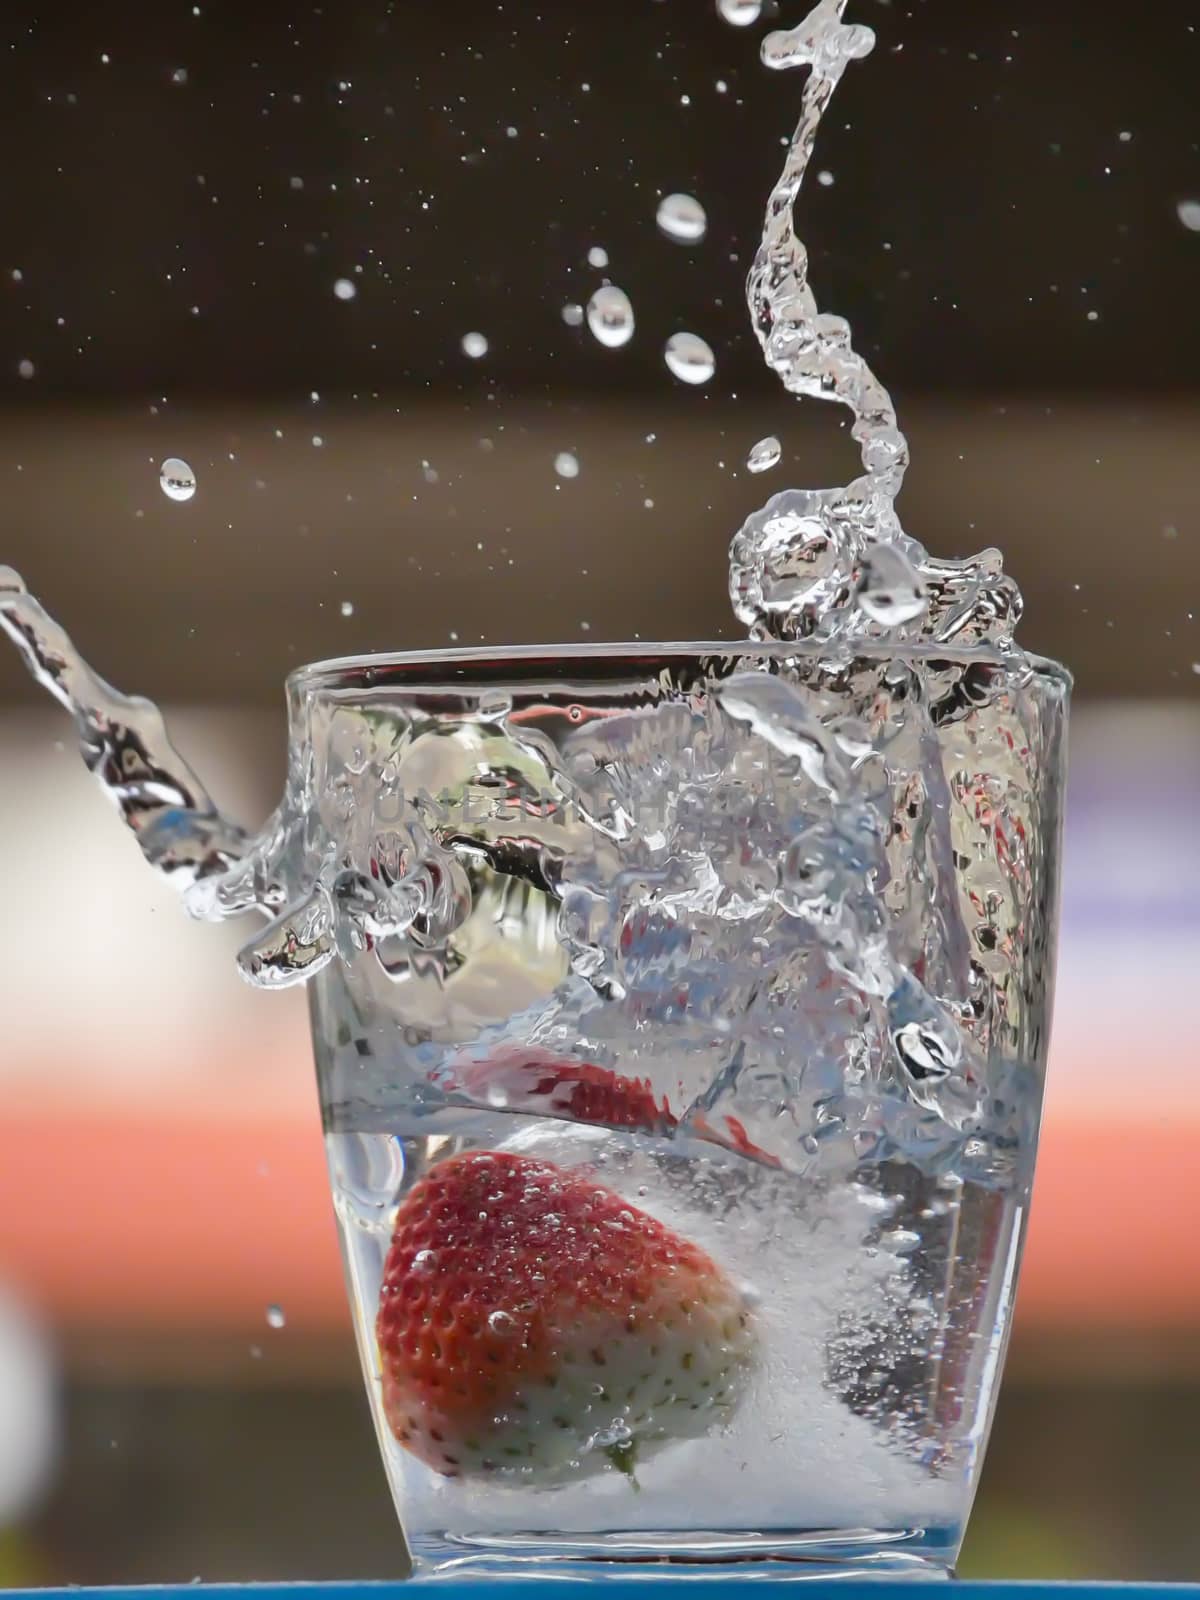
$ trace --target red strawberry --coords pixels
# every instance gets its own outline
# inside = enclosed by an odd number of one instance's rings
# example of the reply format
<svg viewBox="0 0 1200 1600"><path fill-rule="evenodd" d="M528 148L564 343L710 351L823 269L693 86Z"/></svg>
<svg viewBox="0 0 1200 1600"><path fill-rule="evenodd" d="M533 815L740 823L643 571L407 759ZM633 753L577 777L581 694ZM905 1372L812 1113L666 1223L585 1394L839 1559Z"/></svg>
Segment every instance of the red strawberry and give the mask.
<svg viewBox="0 0 1200 1600"><path fill-rule="evenodd" d="M499 1472L542 1479L595 1472L608 1463L631 1474L636 1452L672 1439L697 1436L730 1418L752 1361L753 1335L743 1296L706 1253L581 1172L511 1154L478 1151L447 1158L414 1186L399 1207L383 1279L377 1326L385 1417L398 1441L440 1474L465 1477Z"/></svg>
<svg viewBox="0 0 1200 1600"><path fill-rule="evenodd" d="M664 1095L658 1104L649 1080L626 1077L600 1065L562 1056L542 1047L506 1045L481 1058L459 1057L433 1075L443 1089L496 1109L540 1115L610 1127L665 1134L677 1125Z"/></svg>
<svg viewBox="0 0 1200 1600"><path fill-rule="evenodd" d="M747 1158L777 1169L782 1168L782 1163L778 1157L752 1141L743 1122L731 1113L722 1118L727 1131L723 1133L709 1121L706 1114L702 1111L690 1114L685 1126L695 1137L734 1151Z"/></svg>

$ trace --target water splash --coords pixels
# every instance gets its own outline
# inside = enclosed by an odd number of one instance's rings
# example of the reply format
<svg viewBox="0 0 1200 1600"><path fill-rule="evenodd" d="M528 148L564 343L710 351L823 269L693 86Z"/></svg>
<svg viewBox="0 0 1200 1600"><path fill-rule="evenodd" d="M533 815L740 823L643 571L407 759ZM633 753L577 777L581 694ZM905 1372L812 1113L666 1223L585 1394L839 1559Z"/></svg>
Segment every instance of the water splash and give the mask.
<svg viewBox="0 0 1200 1600"><path fill-rule="evenodd" d="M81 658L66 633L28 592L18 573L0 565L0 624L24 657L32 674L73 716L85 765L95 774L135 837L148 863L187 891L209 876L225 873L243 858L247 840L243 830L220 812L194 772L171 744L160 709L149 700L120 694L97 675Z"/></svg>
<svg viewBox="0 0 1200 1600"><path fill-rule="evenodd" d="M894 508L910 458L889 393L854 347L847 321L820 311L808 280L808 255L795 230L794 209L824 115L849 63L867 57L876 42L872 29L843 20L848 0L822 0L800 24L767 35L760 50L763 63L774 70L808 67L799 122L767 207L762 239L747 279L747 303L766 361L792 395L839 402L853 413L852 436L861 448L863 474L843 489L784 492L748 518L731 546L730 591L736 613L755 637L849 639L884 631L945 640L943 611L931 604L931 594L943 580L970 592L977 642L1006 647L1021 609L1020 594L987 552L971 563L938 563L904 533Z"/></svg>
<svg viewBox="0 0 1200 1600"><path fill-rule="evenodd" d="M737 613L757 637L814 638L844 646L858 639L931 640L962 651L987 647L979 669L947 668L929 686L929 719L953 717L985 700L996 648L1009 649L1022 601L994 549L966 561L935 560L902 531L894 510L909 455L888 394L854 350L846 322L819 312L807 280L807 256L795 233L793 211L820 120L848 63L870 52L872 31L843 22L846 0L822 0L801 25L768 36L762 54L769 67L809 66L800 122L769 203L763 239L749 276L746 296L765 356L791 394L837 400L851 410L865 470L847 488L782 491L746 520L731 549L731 591ZM412 817L403 849L370 852L369 874L339 857L332 840L309 832L304 773L290 771L285 798L259 834L252 837L220 811L168 738L161 713L149 700L119 694L92 670L11 569L0 567L0 625L13 638L37 680L73 714L84 761L101 782L151 865L181 888L189 912L212 921L254 910L270 920L242 950L238 963L249 980L270 988L304 981L332 961L373 949L386 976L399 983L415 972L444 977L447 941L472 911L471 863ZM841 802L834 836L796 841L795 913L830 920L834 898L814 884L841 861L857 815L845 741L835 746L799 700L766 673L730 682L719 698L720 710L797 762L816 789ZM870 893L863 889L863 915L830 936L829 948L850 951L860 986L895 1003L895 1050L916 1082L936 1084L966 1056L955 1040L935 1039L939 1017L926 1018L922 996L896 967L871 968ZM591 297L585 314L593 336L611 348L627 343L634 331L633 309L623 290L606 284ZM676 378L707 383L716 368L712 351L697 335L676 334L663 354ZM196 478L185 462L172 458L162 466L164 492L174 499L191 498ZM772 464L779 443L772 437L754 448L750 467ZM578 473L578 458L563 450L554 463L560 479ZM502 853L486 870L508 875L512 865Z"/></svg>

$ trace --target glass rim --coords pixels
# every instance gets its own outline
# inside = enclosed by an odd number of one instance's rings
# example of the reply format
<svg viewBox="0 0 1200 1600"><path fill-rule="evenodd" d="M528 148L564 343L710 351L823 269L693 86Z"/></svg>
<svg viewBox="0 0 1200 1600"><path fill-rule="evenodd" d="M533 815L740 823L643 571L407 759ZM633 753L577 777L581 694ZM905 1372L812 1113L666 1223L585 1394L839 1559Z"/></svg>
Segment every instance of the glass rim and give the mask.
<svg viewBox="0 0 1200 1600"><path fill-rule="evenodd" d="M531 667L543 662L548 669L573 663L620 668L624 671L648 670L674 659L698 661L738 656L785 661L800 658L812 661L831 654L829 644L822 641L730 639L726 640L540 643L500 646L484 644L409 651L364 653L321 660L295 668L285 679L288 693L308 696L320 692L369 691L389 687L463 688L480 676L490 685L502 680L504 668L511 664L523 678ZM992 647L954 646L927 640L894 645L882 640L860 640L852 645L854 658L1000 666L1026 665L1034 675L1073 689L1072 672L1056 660L1027 651L1009 652Z"/></svg>

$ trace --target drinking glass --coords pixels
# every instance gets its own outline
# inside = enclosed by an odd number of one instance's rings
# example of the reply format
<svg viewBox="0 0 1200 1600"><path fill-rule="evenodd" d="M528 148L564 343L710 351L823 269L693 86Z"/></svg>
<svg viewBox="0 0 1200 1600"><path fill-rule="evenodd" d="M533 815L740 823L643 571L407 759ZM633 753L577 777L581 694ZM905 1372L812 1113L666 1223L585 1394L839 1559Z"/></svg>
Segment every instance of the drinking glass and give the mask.
<svg viewBox="0 0 1200 1600"><path fill-rule="evenodd" d="M388 1478L417 1572L663 1561L676 1573L752 1561L789 1573L951 1571L980 1469L1009 1329L1037 1142L1053 977L1069 675L1054 663L1013 652L727 643L477 650L337 661L302 669L289 681L292 798L304 824L293 867L298 887L320 877L345 904L336 952L309 984L312 1032L331 1179L362 1366Z"/></svg>

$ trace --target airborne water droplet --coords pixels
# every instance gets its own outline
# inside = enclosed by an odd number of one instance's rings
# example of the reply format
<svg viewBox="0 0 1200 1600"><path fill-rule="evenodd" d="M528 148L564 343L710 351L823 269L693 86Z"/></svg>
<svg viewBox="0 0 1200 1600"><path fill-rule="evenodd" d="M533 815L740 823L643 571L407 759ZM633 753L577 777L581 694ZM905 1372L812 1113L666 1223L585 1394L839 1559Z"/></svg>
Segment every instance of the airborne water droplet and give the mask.
<svg viewBox="0 0 1200 1600"><path fill-rule="evenodd" d="M604 270L609 264L608 252L603 247L593 246L588 250L587 257L589 265L598 270Z"/></svg>
<svg viewBox="0 0 1200 1600"><path fill-rule="evenodd" d="M27 380L32 379L35 374L35 367L33 362L26 357L18 363L18 373L21 378Z"/></svg>
<svg viewBox="0 0 1200 1600"><path fill-rule="evenodd" d="M348 618L354 614L354 605L352 601L348 600L343 600L340 606L341 616Z"/></svg>
<svg viewBox="0 0 1200 1600"><path fill-rule="evenodd" d="M489 340L480 332L472 331L465 334L461 341L461 348L468 357L476 360L482 358L487 352L489 348Z"/></svg>
<svg viewBox="0 0 1200 1600"><path fill-rule="evenodd" d="M579 327L584 321L584 312L582 306L577 303L572 302L564 305L561 311L562 320L568 327Z"/></svg>
<svg viewBox="0 0 1200 1600"><path fill-rule="evenodd" d="M747 469L752 473L757 474L770 470L781 461L782 447L779 439L772 435L762 439L755 444L749 453L746 462Z"/></svg>
<svg viewBox="0 0 1200 1600"><path fill-rule="evenodd" d="M700 336L682 331L671 336L664 349L664 360L671 373L680 380L692 385L706 384L715 374L715 358L710 346Z"/></svg>
<svg viewBox="0 0 1200 1600"><path fill-rule="evenodd" d="M562 451L555 456L554 469L558 476L565 479L573 479L579 476L580 464L578 458L572 453L568 451Z"/></svg>
<svg viewBox="0 0 1200 1600"><path fill-rule="evenodd" d="M341 301L346 302L353 300L357 294L357 287L349 278L341 277L334 282L333 289L335 297Z"/></svg>
<svg viewBox="0 0 1200 1600"><path fill-rule="evenodd" d="M194 496L197 486L194 472L186 462L179 458L168 458L162 462L160 469L160 485L164 494L170 499L177 502L186 502Z"/></svg>
<svg viewBox="0 0 1200 1600"><path fill-rule="evenodd" d="M270 1327L274 1329L282 1329L286 1324L286 1314L283 1308L277 1304L270 1304L266 1309L266 1319Z"/></svg>
<svg viewBox="0 0 1200 1600"><path fill-rule="evenodd" d="M1186 199L1179 202L1176 209L1178 217L1183 226L1190 231L1200 233L1200 199Z"/></svg>
<svg viewBox="0 0 1200 1600"><path fill-rule="evenodd" d="M596 291L589 300L587 308L587 321L590 330L597 341L609 348L618 348L629 342L633 335L635 323L633 307L627 295L615 285L605 285Z"/></svg>
<svg viewBox="0 0 1200 1600"><path fill-rule="evenodd" d="M677 242L688 244L698 242L704 238L707 228L707 217L704 208L699 201L692 196L684 193L667 194L660 202L656 214L657 225L665 236Z"/></svg>
<svg viewBox="0 0 1200 1600"><path fill-rule="evenodd" d="M742 27L750 26L759 20L762 10L762 0L717 0L717 10L722 19L732 25Z"/></svg>

